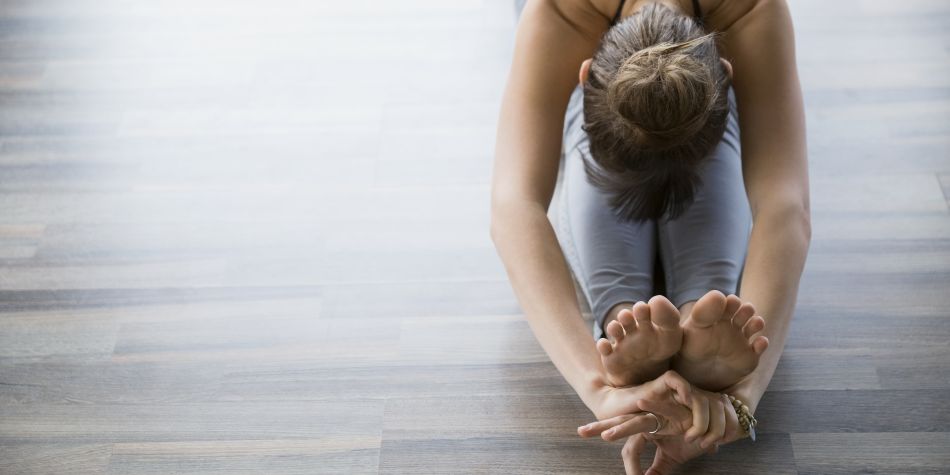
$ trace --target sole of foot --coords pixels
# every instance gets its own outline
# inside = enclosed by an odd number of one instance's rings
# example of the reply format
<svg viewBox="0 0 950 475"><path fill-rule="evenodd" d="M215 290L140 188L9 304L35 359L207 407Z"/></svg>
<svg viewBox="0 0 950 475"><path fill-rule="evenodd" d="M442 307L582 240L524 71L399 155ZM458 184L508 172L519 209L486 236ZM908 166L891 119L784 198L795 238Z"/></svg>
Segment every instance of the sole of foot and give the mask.
<svg viewBox="0 0 950 475"><path fill-rule="evenodd" d="M617 387L629 386L653 380L668 369L670 358L681 349L683 334L680 324L680 313L669 300L662 296L655 296L647 302L638 302L630 309L621 310L617 315L617 319L610 322L605 329L609 338L602 338L596 344L606 370L608 382Z"/></svg>
<svg viewBox="0 0 950 475"><path fill-rule="evenodd" d="M720 391L738 382L757 367L761 355L767 348L769 343L766 336L756 335L766 327L764 319L757 315L753 305L740 299L734 295L727 296L718 291L710 291L697 301L683 324L683 342L681 350L672 360L672 368L694 385L709 391Z"/></svg>

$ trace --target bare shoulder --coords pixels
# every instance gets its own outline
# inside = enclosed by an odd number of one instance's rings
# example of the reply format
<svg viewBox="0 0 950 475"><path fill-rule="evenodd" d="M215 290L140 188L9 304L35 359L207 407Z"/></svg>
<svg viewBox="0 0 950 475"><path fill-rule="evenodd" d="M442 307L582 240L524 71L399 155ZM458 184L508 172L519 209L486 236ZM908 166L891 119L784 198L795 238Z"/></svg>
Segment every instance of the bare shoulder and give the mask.
<svg viewBox="0 0 950 475"><path fill-rule="evenodd" d="M783 69L794 67L794 33L788 5L785 0L731 0L722 2L719 11L710 12L721 16L716 19L715 29L721 32L720 47L723 56L732 61L737 76L765 67L774 71L777 61L784 62Z"/></svg>
<svg viewBox="0 0 950 475"><path fill-rule="evenodd" d="M770 21L788 9L786 0L698 0L708 29L724 33L743 29ZM556 10L577 27L591 33L602 34L615 14L622 0L537 0L548 4L552 9ZM694 6L692 0L626 0L623 4L623 17L628 16L644 4L654 2L663 3L689 14L693 13Z"/></svg>
<svg viewBox="0 0 950 475"><path fill-rule="evenodd" d="M711 4L706 17L708 26L713 30L723 33L722 40L726 45L740 37L745 36L740 33L750 30L762 30L788 20L788 5L786 0L717 0Z"/></svg>
<svg viewBox="0 0 950 475"><path fill-rule="evenodd" d="M533 0L556 15L578 33L588 38L599 39L609 26L613 13L607 13L607 4L619 0Z"/></svg>

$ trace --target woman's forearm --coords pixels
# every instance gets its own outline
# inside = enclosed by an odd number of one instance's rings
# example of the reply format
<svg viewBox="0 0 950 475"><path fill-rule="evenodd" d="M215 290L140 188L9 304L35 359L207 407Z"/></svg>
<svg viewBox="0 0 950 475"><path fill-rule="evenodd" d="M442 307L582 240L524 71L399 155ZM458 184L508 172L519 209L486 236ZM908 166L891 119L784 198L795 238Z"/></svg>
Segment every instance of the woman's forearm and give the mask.
<svg viewBox="0 0 950 475"><path fill-rule="evenodd" d="M772 210L763 210L754 224L740 288L740 297L745 301L751 302L766 321L766 328L763 334L771 340L768 350L764 353L756 370L737 385L733 391L754 411L771 380L783 350L795 306L800 278L803 270L810 241L810 220L807 210L793 206L777 206Z"/></svg>
<svg viewBox="0 0 950 475"><path fill-rule="evenodd" d="M537 339L558 370L592 411L596 411L599 392L603 387L603 367L590 332L581 315L569 271L553 229L542 205L525 201L521 202L495 203L493 207L491 235L525 315Z"/></svg>

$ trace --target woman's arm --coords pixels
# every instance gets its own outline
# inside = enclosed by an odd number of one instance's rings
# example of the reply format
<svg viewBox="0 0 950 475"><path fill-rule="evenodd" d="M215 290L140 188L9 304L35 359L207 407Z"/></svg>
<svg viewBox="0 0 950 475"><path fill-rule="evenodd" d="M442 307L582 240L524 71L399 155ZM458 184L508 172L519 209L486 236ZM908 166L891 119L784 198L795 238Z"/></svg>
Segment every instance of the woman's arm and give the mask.
<svg viewBox="0 0 950 475"><path fill-rule="evenodd" d="M598 36L581 33L577 21L589 23L591 29L599 20L602 29L606 27L606 20L588 12L578 11L562 12L557 3L576 6L587 2L528 1L517 30L514 56L502 104L497 136L491 198L491 235L522 308L535 335L553 363L590 409L596 413L603 381L603 368L592 337L582 318L567 265L546 213L555 186L560 157L564 114L571 91L577 85L579 65L595 51Z"/></svg>
<svg viewBox="0 0 950 475"><path fill-rule="evenodd" d="M782 352L795 305L798 287L810 241L810 218L804 107L796 66L793 25L785 0L761 0L723 35L723 49L734 68L734 80L740 123L744 180L752 211L754 224L741 283L740 298L753 304L767 322L765 334L770 339L770 349L763 356L756 370L731 390L754 410L772 377Z"/></svg>

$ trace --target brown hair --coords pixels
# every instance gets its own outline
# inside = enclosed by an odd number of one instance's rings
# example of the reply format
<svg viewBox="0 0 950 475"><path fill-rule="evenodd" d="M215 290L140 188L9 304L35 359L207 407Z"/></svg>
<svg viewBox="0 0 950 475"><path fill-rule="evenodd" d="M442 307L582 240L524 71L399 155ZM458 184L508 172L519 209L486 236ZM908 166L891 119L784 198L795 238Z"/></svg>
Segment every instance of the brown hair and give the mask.
<svg viewBox="0 0 950 475"><path fill-rule="evenodd" d="M594 56L584 88L584 129L588 134L591 159L585 159L585 169L591 182L609 195L610 205L624 221L658 219L666 212L671 220L680 215L692 203L696 187L700 184L699 168L723 135L729 109L727 93L729 78L719 58L714 35L705 33L694 20L660 4L649 4L608 31Z"/></svg>

